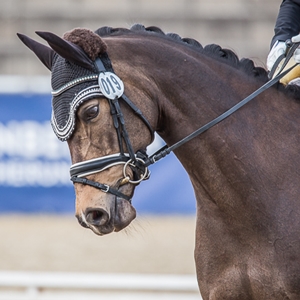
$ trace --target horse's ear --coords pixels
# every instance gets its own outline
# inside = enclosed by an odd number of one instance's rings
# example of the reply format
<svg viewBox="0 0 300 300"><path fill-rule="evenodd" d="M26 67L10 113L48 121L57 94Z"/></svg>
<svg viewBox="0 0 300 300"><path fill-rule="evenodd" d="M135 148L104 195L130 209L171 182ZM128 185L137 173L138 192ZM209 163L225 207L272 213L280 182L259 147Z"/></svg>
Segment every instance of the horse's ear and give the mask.
<svg viewBox="0 0 300 300"><path fill-rule="evenodd" d="M36 34L37 34L41 37L48 42L49 45L54 51L67 60L83 67L87 69L94 70L94 63L83 50L78 46L70 42L65 40L54 34L49 32L43 32L37 31Z"/></svg>
<svg viewBox="0 0 300 300"><path fill-rule="evenodd" d="M45 66L51 71L52 67L52 63L55 52L49 47L37 42L34 40L22 34L18 33L17 34L17 35L20 39L27 47L33 51Z"/></svg>

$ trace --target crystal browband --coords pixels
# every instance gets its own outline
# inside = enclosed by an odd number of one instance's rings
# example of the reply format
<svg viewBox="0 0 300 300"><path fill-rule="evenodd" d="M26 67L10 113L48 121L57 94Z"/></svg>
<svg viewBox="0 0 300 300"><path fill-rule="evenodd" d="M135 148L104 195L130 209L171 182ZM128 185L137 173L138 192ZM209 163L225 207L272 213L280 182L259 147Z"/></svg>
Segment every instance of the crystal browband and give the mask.
<svg viewBox="0 0 300 300"><path fill-rule="evenodd" d="M89 81L97 80L99 75L97 74L93 75L91 75L78 78L71 81L64 85L58 89L51 92L52 96L57 96L74 86L81 83Z"/></svg>

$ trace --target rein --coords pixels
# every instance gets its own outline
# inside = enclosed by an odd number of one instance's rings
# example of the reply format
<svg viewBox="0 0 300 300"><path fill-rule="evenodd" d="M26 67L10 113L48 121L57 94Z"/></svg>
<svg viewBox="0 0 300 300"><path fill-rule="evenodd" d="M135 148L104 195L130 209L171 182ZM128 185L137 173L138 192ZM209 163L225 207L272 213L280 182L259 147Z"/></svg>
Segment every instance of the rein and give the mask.
<svg viewBox="0 0 300 300"><path fill-rule="evenodd" d="M153 142L154 132L150 124L139 109L122 93L113 97L103 92L103 94L109 101L113 121L118 137L120 153L89 160L74 164L70 168L71 181L91 186L114 195L125 199L131 202L131 197L122 193L117 189L113 188L106 184L99 183L88 179L83 176L85 176L103 171L113 166L119 165L123 165L123 174L124 178L119 181L120 186L126 183L137 184L151 177L147 167L157 162L161 159L165 157L173 151L197 136L203 133L229 116L260 94L272 86L276 83L296 66L297 63L288 69L282 72L289 60L300 43L290 43L287 56L277 75L251 94L231 108L219 116L176 143L169 147L165 145L149 157L145 151L140 150L134 153L128 134L126 130L124 117L119 104L119 98L123 100L142 120L149 129ZM98 68L100 76L109 70L113 72L108 56L106 55L103 60L97 58L95 62ZM135 178L131 180L126 171L127 167L131 168ZM127 149L129 153L124 153L122 140L124 140ZM280 62L276 61L274 65L276 69ZM282 60L280 56L277 61ZM105 68L103 61L107 64ZM270 73L274 74L273 69Z"/></svg>
<svg viewBox="0 0 300 300"><path fill-rule="evenodd" d="M146 166L153 164L160 160L162 158L166 156L179 147L199 135L203 133L229 116L242 107L257 96L272 86L293 69L297 64L297 63L285 71L277 75L277 76L270 80L254 92L245 98L237 104L216 118L206 124L189 135L176 143L169 147L166 145L162 147L153 154L146 162Z"/></svg>

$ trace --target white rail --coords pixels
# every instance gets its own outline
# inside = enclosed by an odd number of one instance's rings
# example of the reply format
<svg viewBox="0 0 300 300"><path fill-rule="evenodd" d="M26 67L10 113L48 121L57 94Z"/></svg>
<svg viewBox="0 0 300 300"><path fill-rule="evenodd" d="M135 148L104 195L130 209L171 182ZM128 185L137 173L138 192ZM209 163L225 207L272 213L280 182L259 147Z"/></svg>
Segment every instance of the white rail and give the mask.
<svg viewBox="0 0 300 300"><path fill-rule="evenodd" d="M55 299L95 299L101 295L105 295L106 299L141 299L143 296L143 300L157 298L162 299L201 299L198 290L197 282L194 275L157 275L135 274L104 274L82 273L74 273L24 272L2 271L0 274L0 299L51 299L55 294Z"/></svg>
<svg viewBox="0 0 300 300"><path fill-rule="evenodd" d="M46 94L50 94L51 90L51 83L50 74L46 76L37 76L39 75L34 76L10 75L0 75L0 93L23 93Z"/></svg>

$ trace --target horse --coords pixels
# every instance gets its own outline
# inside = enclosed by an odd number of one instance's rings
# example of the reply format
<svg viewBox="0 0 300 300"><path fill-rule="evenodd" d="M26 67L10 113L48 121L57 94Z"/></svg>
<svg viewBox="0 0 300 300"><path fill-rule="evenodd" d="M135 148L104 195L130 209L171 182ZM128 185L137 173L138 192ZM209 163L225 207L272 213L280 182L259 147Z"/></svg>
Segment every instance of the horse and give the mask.
<svg viewBox="0 0 300 300"><path fill-rule="evenodd" d="M147 27L137 24L128 29L103 27L95 31L77 28L67 33L61 38L50 32L36 32L39 36L48 42L47 46L19 33L20 39L31 49L52 73L53 101L52 124L54 131L59 138L67 141L72 161L71 172L76 194L76 216L81 225L100 235L121 231L136 217L136 212L131 202L136 186L149 177L146 149L153 139L153 132L158 133L167 145L173 145L229 109L268 81L268 72L262 67L257 67L251 59L239 59L234 52L214 44L203 47L199 42L190 38L182 38L176 34L165 34L158 26ZM218 124L174 150L176 156L188 174L195 192L196 204L195 260L197 277L200 292L204 300L230 299L300 299L300 195L299 121L300 109L298 88L277 83Z"/></svg>

